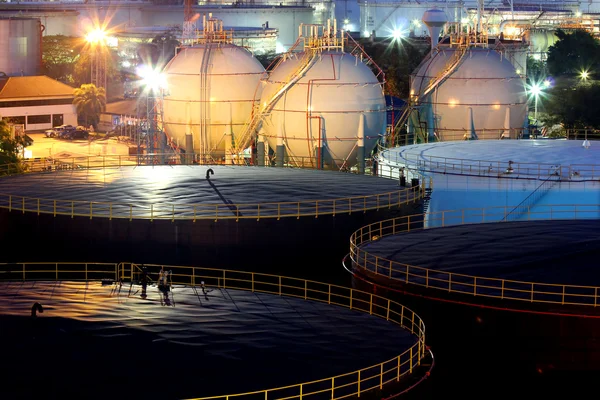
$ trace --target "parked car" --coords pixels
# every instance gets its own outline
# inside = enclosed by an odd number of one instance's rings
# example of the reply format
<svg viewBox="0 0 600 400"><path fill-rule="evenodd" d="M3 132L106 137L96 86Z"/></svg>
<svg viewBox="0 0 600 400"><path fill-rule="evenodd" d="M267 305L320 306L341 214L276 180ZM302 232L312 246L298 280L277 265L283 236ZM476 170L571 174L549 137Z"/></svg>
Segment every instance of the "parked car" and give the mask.
<svg viewBox="0 0 600 400"><path fill-rule="evenodd" d="M89 134L87 130L78 129L74 130L68 131L61 135L60 137L64 139L70 140L77 139L88 139Z"/></svg>
<svg viewBox="0 0 600 400"><path fill-rule="evenodd" d="M57 136L58 134L58 132L54 129L49 129L45 131L45 136L49 138L53 138Z"/></svg>

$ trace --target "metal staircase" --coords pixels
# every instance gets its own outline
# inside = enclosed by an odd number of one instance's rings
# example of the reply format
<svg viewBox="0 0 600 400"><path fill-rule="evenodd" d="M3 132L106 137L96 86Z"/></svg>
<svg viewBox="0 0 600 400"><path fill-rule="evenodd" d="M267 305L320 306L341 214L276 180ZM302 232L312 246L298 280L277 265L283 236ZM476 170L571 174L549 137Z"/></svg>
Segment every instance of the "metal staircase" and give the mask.
<svg viewBox="0 0 600 400"><path fill-rule="evenodd" d="M250 119L245 125L243 130L240 134L234 141L234 145L232 148L232 154L239 154L250 145L254 137L255 133L259 131L262 125L264 118L268 116L277 102L289 88L299 81L312 66L318 57L318 53L310 49L306 49L302 55L298 66L284 81L268 101L262 104L254 104Z"/></svg>
<svg viewBox="0 0 600 400"><path fill-rule="evenodd" d="M557 173L550 176L543 180L541 184L534 190L518 205L514 207L511 211L507 213L503 219L503 221L514 221L529 213L532 207L539 203L540 200L553 188L559 183L561 179L559 171L560 171L560 167L556 168Z"/></svg>
<svg viewBox="0 0 600 400"><path fill-rule="evenodd" d="M408 102L404 108L402 113L396 124L393 128L394 132L403 126L411 116L419 107L421 103L430 93L447 79L463 62L468 51L468 46L459 46L453 53L451 58L443 70L438 73L434 78L429 80L424 90L421 90L416 94L411 95ZM425 61L416 69L420 70ZM421 82L422 85L423 80Z"/></svg>

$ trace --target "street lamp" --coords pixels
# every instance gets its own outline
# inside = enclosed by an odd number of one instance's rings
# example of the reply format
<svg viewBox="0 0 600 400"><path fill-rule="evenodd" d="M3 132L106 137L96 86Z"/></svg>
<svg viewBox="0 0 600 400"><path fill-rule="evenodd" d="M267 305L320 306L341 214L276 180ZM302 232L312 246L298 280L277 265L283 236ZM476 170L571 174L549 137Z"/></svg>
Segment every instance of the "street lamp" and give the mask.
<svg viewBox="0 0 600 400"><path fill-rule="evenodd" d="M542 88L536 83L535 83L531 86L530 91L531 93L534 97L534 119L537 125L538 99L538 98L542 91Z"/></svg>

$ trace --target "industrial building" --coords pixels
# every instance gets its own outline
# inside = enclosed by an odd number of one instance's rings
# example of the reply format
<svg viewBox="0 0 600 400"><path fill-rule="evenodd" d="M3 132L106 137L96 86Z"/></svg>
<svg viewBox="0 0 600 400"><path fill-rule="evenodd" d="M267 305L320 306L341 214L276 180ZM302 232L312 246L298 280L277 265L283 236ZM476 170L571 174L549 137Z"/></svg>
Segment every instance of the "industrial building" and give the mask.
<svg viewBox="0 0 600 400"><path fill-rule="evenodd" d="M73 105L74 91L72 87L45 76L0 76L0 117L16 125L23 125L25 131L38 131L66 124L77 126L77 114L75 106Z"/></svg>

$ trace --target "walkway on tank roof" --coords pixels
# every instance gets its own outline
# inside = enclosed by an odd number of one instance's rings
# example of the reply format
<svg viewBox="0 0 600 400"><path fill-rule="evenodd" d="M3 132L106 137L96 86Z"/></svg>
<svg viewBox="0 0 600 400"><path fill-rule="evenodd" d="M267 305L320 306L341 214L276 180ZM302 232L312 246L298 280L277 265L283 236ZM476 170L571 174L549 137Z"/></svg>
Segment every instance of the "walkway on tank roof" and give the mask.
<svg viewBox="0 0 600 400"><path fill-rule="evenodd" d="M323 303L240 290L207 288L206 296L198 289L182 286L174 287L167 301L157 287L149 285L147 299L140 299L140 285L103 285L99 282L27 282L0 283L0 340L7 345L3 356L10 366L4 375L3 394L7 398L71 398L104 399L122 396L151 399L176 399L260 390L315 380L360 369L393 358L417 342L416 336L383 318ZM35 320L29 316L33 302L41 303L44 310Z"/></svg>

